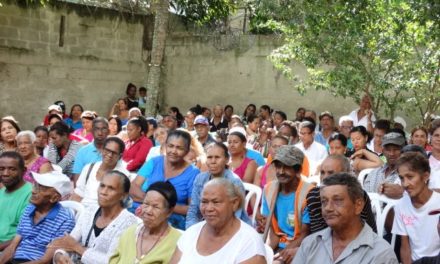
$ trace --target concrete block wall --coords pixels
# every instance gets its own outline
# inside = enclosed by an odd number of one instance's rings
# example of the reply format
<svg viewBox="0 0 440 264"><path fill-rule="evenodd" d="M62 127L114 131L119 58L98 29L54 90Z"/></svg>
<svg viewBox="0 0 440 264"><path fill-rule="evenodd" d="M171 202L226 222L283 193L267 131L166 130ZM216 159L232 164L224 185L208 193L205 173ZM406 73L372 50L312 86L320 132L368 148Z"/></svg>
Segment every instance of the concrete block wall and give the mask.
<svg viewBox="0 0 440 264"><path fill-rule="evenodd" d="M142 49L143 24L139 21L127 22L111 12L105 16L79 15L66 9L47 6L43 8L20 8L14 5L5 4L0 9L0 116L13 115L19 120L22 128L31 129L41 122L48 106L57 100L62 99L66 102L68 109L75 103L81 103L85 109L94 110L105 117L116 98L124 96L127 82L132 82L139 86L146 84L148 70L148 52ZM163 111L169 106L178 106L183 113L190 107L198 103L203 106L212 106L217 103L234 105L236 113L241 114L248 103L253 103L257 105L268 104L277 109L283 109L291 119L299 105L319 111L330 110L337 115L348 114L355 106L353 102L335 99L327 93L319 92L309 92L306 97L301 96L292 88L292 84L274 70L266 56L281 43L276 38L270 37L246 35L221 35L212 33L200 35L189 32L179 20L173 18L170 22L163 72L162 84L164 92ZM61 16L65 16L64 46L59 46ZM306 71L300 66L296 66L297 72L304 76Z"/></svg>

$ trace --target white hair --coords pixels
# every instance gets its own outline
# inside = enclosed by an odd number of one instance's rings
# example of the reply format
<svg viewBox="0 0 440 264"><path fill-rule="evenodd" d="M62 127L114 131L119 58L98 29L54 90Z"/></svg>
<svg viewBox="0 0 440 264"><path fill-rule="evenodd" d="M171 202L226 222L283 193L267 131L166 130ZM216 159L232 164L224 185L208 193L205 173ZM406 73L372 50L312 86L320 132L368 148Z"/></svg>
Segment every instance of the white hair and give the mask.
<svg viewBox="0 0 440 264"><path fill-rule="evenodd" d="M17 134L16 139L17 140L21 137L22 137L26 136L30 138L32 144L33 143L36 141L36 136L34 132L29 130L24 130L26 131L22 131Z"/></svg>
<svg viewBox="0 0 440 264"><path fill-rule="evenodd" d="M342 126L342 123L348 121L354 123L354 121L350 116L346 115L345 116L341 116L339 119L339 126Z"/></svg>
<svg viewBox="0 0 440 264"><path fill-rule="evenodd" d="M225 188L227 196L232 199L237 198L239 199L239 205L237 209L242 208L244 204L244 195L238 186L234 185L230 180L223 178L215 178L207 182L203 188L203 190L210 186L221 186Z"/></svg>

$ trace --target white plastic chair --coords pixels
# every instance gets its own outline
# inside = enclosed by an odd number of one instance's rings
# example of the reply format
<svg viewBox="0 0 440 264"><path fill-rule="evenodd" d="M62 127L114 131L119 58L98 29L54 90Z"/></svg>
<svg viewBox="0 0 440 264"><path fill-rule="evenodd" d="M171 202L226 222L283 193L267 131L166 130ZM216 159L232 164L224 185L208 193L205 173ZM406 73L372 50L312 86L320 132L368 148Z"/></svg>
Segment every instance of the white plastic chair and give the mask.
<svg viewBox="0 0 440 264"><path fill-rule="evenodd" d="M244 210L246 210L251 200L252 196L255 196L255 201L253 207L253 211L251 219L252 220L252 224L255 224L255 221L258 208L262 195L262 190L259 186L252 184L243 182L244 187L247 192L247 194L245 198Z"/></svg>
<svg viewBox="0 0 440 264"><path fill-rule="evenodd" d="M266 259L266 263L268 264L272 264L273 262L274 257L274 253L272 249L269 245L265 244L266 256L265 255Z"/></svg>
<svg viewBox="0 0 440 264"><path fill-rule="evenodd" d="M385 234L385 224L387 216L389 212L394 206L397 202L399 200L391 199L382 194L374 193L368 193L371 203L372 209L375 214L376 218L377 232L378 236L383 237ZM394 247L396 237L393 233L391 243L392 247Z"/></svg>
<svg viewBox="0 0 440 264"><path fill-rule="evenodd" d="M80 203L75 201L71 201L70 200L66 201L62 201L60 202L62 206L67 208L71 210L73 213L75 217L75 219L77 222L79 218L81 214L82 214L84 210L84 206Z"/></svg>
<svg viewBox="0 0 440 264"><path fill-rule="evenodd" d="M363 188L364 184L364 181L367 175L373 170L375 169L373 168L369 168L365 169L361 171L360 172L358 176L358 180Z"/></svg>
<svg viewBox="0 0 440 264"><path fill-rule="evenodd" d="M53 169L55 170L53 171L61 172L62 174L62 169L59 165L55 164L51 164Z"/></svg>

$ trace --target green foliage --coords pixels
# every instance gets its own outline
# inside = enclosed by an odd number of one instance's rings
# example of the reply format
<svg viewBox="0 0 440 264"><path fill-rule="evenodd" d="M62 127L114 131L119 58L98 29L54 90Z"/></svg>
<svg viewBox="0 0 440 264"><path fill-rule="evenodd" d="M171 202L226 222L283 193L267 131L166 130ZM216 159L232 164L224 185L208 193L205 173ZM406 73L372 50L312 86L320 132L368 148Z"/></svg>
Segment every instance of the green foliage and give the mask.
<svg viewBox="0 0 440 264"><path fill-rule="evenodd" d="M236 10L236 3L231 0L172 0L171 4L178 12L181 15L187 20L199 24L206 24L213 23L219 20L227 18L230 14Z"/></svg>
<svg viewBox="0 0 440 264"><path fill-rule="evenodd" d="M440 6L433 0L396 1L391 0L385 1L370 0L358 1L330 1L326 0L292 1L259 0L255 14L259 15L259 20L266 20L265 27L275 32L281 32L286 44L273 51L270 57L276 68L289 78L297 80L291 66L296 60L308 67L309 79L300 81L296 88L301 94L311 88L329 91L335 95L357 99L365 92L374 97L374 111L382 110L391 119L397 110L403 110L408 113L418 112L422 116L433 113L439 109L439 64ZM275 5L275 11L265 10Z"/></svg>

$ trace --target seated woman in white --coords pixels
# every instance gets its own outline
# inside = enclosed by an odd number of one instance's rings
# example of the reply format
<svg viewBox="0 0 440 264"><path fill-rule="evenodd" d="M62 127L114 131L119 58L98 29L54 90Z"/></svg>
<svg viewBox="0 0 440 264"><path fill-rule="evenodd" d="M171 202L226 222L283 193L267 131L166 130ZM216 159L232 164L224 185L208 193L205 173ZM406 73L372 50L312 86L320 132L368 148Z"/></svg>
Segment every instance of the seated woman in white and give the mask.
<svg viewBox="0 0 440 264"><path fill-rule="evenodd" d="M220 263L251 263L255 264L266 263L265 254L265 247L261 236L249 225L236 218L234 212L240 208L243 201L243 197L239 189L232 184L232 182L223 178L217 178L210 181L204 186L200 207L201 213L205 220L192 226L184 232L177 244L171 263L185 263L198 264L207 263L211 264Z"/></svg>
<svg viewBox="0 0 440 264"><path fill-rule="evenodd" d="M420 153L416 152L409 152L403 154L399 159L396 164L402 186L405 190L404 196L396 205L394 209L395 215L392 232L393 233L401 236L400 256L402 264L411 263L423 257L437 256L440 252L440 239L437 232L438 216L429 214L429 212L438 208L440 203L440 194L429 189L430 168L428 159Z"/></svg>

